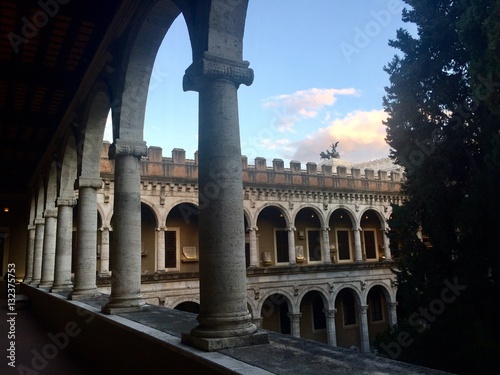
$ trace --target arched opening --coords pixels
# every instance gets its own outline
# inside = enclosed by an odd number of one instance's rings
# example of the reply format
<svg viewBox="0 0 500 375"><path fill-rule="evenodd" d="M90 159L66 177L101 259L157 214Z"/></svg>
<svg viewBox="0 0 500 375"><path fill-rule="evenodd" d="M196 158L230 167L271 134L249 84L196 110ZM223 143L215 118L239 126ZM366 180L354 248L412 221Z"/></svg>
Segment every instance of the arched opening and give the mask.
<svg viewBox="0 0 500 375"><path fill-rule="evenodd" d="M265 265L278 264L289 264L288 232L286 226L286 221L283 212L277 207L270 206L263 209L260 213L257 220L258 234L258 247L260 250L261 264Z"/></svg>
<svg viewBox="0 0 500 375"><path fill-rule="evenodd" d="M367 297L368 313L368 327L369 333L370 343L373 343L377 335L382 332L388 327L389 323L389 318L387 308L387 301L385 295L386 291L380 286L375 286L370 289Z"/></svg>
<svg viewBox="0 0 500 375"><path fill-rule="evenodd" d="M384 259L383 246L383 234L381 230L382 224L377 213L373 210L368 210L362 214L360 223L362 231L361 240L362 242L363 256L366 261L378 261Z"/></svg>
<svg viewBox="0 0 500 375"><path fill-rule="evenodd" d="M316 211L310 208L302 208L297 214L295 219L296 235L296 252L297 262L300 263L305 261L308 263L318 263L322 261L321 242L322 235L321 230L321 222Z"/></svg>
<svg viewBox="0 0 500 375"><path fill-rule="evenodd" d="M336 316L336 324L337 346L348 348L354 346L361 349L359 313L358 315L359 305L355 291L349 288L343 288L338 294L335 301L335 307L337 311Z"/></svg>
<svg viewBox="0 0 500 375"><path fill-rule="evenodd" d="M149 206L141 202L141 270L143 274L155 273L155 269L156 239L156 235L157 221L154 213Z"/></svg>
<svg viewBox="0 0 500 375"><path fill-rule="evenodd" d="M178 310L192 313L199 314L199 304L195 302L191 301L186 301L177 305L174 309Z"/></svg>
<svg viewBox="0 0 500 375"><path fill-rule="evenodd" d="M264 329L285 334L290 334L291 330L290 319L288 315L289 311L289 302L284 295L277 293L268 297L264 302L261 309L262 327Z"/></svg>
<svg viewBox="0 0 500 375"><path fill-rule="evenodd" d="M167 217L165 235L165 262L167 271L195 272L198 271L198 252L199 248L198 233L198 209L194 204L188 203L181 203L172 208Z"/></svg>
<svg viewBox="0 0 500 375"><path fill-rule="evenodd" d="M326 317L323 310L326 308L322 295L317 291L310 291L304 295L301 301L300 308L300 312L302 315L300 321L300 329L301 337L312 340L327 343Z"/></svg>
<svg viewBox="0 0 500 375"><path fill-rule="evenodd" d="M354 237L352 232L353 224L350 214L344 209L337 209L332 214L329 221L330 233L330 248L333 260L337 263L346 263L353 262L355 258L354 253Z"/></svg>

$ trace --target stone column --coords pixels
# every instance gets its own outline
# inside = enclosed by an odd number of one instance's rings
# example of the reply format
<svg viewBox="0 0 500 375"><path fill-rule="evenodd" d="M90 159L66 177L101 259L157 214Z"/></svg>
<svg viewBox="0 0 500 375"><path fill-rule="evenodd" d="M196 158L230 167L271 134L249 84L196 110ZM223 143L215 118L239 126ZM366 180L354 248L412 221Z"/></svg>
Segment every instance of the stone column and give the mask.
<svg viewBox="0 0 500 375"><path fill-rule="evenodd" d="M321 245L322 247L323 263L327 264L331 264L330 243L329 234L330 228L326 227L322 229L322 241Z"/></svg>
<svg viewBox="0 0 500 375"><path fill-rule="evenodd" d="M300 319L302 315L301 313L287 313L288 318L289 316L291 327L291 335L295 337L300 338Z"/></svg>
<svg viewBox="0 0 500 375"><path fill-rule="evenodd" d="M106 313L113 314L141 310L144 306L141 293L141 214L140 191L140 157L148 155L145 141L132 141L117 139L110 147L109 153L110 159L115 159L115 167L113 245L112 260L113 265L111 283L111 293L109 301L101 310Z"/></svg>
<svg viewBox="0 0 500 375"><path fill-rule="evenodd" d="M110 273L109 268L110 245L109 234L109 228L104 226L100 228L101 234L101 248L100 257L99 268L98 272L99 276L109 276Z"/></svg>
<svg viewBox="0 0 500 375"><path fill-rule="evenodd" d="M165 226L161 226L157 228L156 227L157 237L157 267L156 272L165 272L166 263L165 256L165 234L166 228Z"/></svg>
<svg viewBox="0 0 500 375"><path fill-rule="evenodd" d="M248 345L252 343L268 341L266 333L255 334L257 329L247 308L244 217L243 203L242 169L238 117L237 89L240 83L251 84L254 72L247 68L248 63L228 60L205 52L204 57L189 67L184 78L185 89L193 89L199 92L199 241L200 312L197 319L200 324L191 330L190 334L184 333L181 341L208 351L229 347Z"/></svg>
<svg viewBox="0 0 500 375"><path fill-rule="evenodd" d="M389 324L391 327L397 325L398 320L397 319L397 307L398 303L396 302L388 302L387 305L388 314L389 320Z"/></svg>
<svg viewBox="0 0 500 375"><path fill-rule="evenodd" d="M361 351L365 353L371 352L370 351L369 333L368 326L368 317L367 319L368 306L363 304L360 308L359 313L360 329Z"/></svg>
<svg viewBox="0 0 500 375"><path fill-rule="evenodd" d="M385 261L392 261L392 257L390 247L390 243L389 239L387 235L386 228L382 228L381 230L382 230L383 241L384 251Z"/></svg>
<svg viewBox="0 0 500 375"><path fill-rule="evenodd" d="M335 318L337 310L336 309L330 310L324 309L323 311L325 315L326 319L327 341L328 345L333 346L337 346L336 331L336 325Z"/></svg>
<svg viewBox="0 0 500 375"><path fill-rule="evenodd" d="M295 234L296 228L292 226L288 228L287 229L288 233L288 237L289 263L291 266L296 265L296 259L295 238Z"/></svg>
<svg viewBox="0 0 500 375"><path fill-rule="evenodd" d="M355 262L363 262L362 252L361 241L361 229L355 228L353 228L354 239L355 245Z"/></svg>
<svg viewBox="0 0 500 375"><path fill-rule="evenodd" d="M35 243L35 225L29 225L28 228L27 254L26 257L26 271L24 281L22 282L29 283L32 281L33 275L33 263Z"/></svg>
<svg viewBox="0 0 500 375"><path fill-rule="evenodd" d="M56 246L54 282L50 292L56 292L72 289L71 272L72 251L73 219L73 208L76 204L76 199L72 198L58 198L57 201L58 212L57 231Z"/></svg>
<svg viewBox="0 0 500 375"><path fill-rule="evenodd" d="M250 267L258 267L259 265L258 253L257 248L257 232L258 228L254 226L254 227L249 228L249 235L250 257Z"/></svg>
<svg viewBox="0 0 500 375"><path fill-rule="evenodd" d="M43 250L42 264L41 281L39 285L40 288L51 288L54 280L55 257L56 247L57 223L57 208L46 209L44 213L45 223L44 233Z"/></svg>
<svg viewBox="0 0 500 375"><path fill-rule="evenodd" d="M73 290L68 299L79 300L91 298L98 294L96 283L97 263L97 189L101 188L102 184L102 180L98 178L79 177L78 182L79 191L78 204L78 221L77 236L76 265Z"/></svg>
<svg viewBox="0 0 500 375"><path fill-rule="evenodd" d="M32 280L30 283L31 285L38 286L40 283L41 278L42 262L43 247L44 239L44 235L45 219L41 218L34 219L35 227L35 243L34 248L33 269L33 273Z"/></svg>

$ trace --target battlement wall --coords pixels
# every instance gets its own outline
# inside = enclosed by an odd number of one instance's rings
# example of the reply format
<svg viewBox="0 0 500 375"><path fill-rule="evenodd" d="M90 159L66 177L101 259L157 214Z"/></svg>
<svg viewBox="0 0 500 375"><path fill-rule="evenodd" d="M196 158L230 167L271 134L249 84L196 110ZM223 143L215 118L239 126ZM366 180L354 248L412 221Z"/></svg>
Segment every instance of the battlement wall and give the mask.
<svg viewBox="0 0 500 375"><path fill-rule="evenodd" d="M332 189L385 192L400 192L401 174L397 171L388 171L368 169L350 168L339 166L334 169L332 165L322 165L318 168L317 164L313 162L306 163L306 168L302 170L302 164L298 161L291 161L288 168L285 168L284 161L280 159L273 159L272 166L268 166L266 158L256 157L253 165L248 164L248 157L242 156L242 166L243 184L248 185L267 185L275 187L295 187L317 189ZM147 157L143 157L141 164L141 178L146 179L152 179L163 180L167 179L192 180L198 180L198 155L196 151L194 159L186 159L185 149L174 148L170 157L163 157L161 147L149 146ZM114 174L114 162L108 159L109 143L104 141L101 156L101 174ZM231 173L229 165L227 173Z"/></svg>

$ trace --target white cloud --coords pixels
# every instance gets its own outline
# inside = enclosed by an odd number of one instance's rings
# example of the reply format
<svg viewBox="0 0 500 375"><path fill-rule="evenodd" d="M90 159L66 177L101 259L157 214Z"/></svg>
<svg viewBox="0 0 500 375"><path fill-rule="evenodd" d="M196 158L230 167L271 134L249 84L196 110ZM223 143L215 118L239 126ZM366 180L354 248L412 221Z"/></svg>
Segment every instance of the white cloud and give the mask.
<svg viewBox="0 0 500 375"><path fill-rule="evenodd" d="M264 100L263 105L264 109L272 110L275 117L274 125L279 132L292 131L295 125L299 121L318 117L325 107L330 107L335 103L340 95L358 95L359 93L356 89L352 88L336 89L332 88L328 89L323 89L314 88L307 90L297 91L291 94L285 94L268 98ZM322 116L329 116L328 112Z"/></svg>
<svg viewBox="0 0 500 375"><path fill-rule="evenodd" d="M331 144L339 141L337 149L342 159L354 162L360 162L367 161L388 156L389 148L385 141L386 131L386 127L383 123L387 118L387 114L382 110L374 110L370 111L358 111L352 112L341 118L337 118L329 122L328 126L320 129L301 140L289 145L296 150L292 158L303 162L314 161L318 162L320 158L319 153L330 148Z"/></svg>

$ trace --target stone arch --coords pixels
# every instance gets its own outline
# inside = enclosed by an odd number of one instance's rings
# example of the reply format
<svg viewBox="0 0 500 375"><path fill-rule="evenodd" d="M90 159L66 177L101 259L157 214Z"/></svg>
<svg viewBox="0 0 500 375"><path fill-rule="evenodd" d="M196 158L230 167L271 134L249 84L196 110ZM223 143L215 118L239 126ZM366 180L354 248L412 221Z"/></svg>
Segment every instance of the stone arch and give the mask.
<svg viewBox="0 0 500 375"><path fill-rule="evenodd" d="M366 285L365 290L362 296L363 300L366 303L368 295L371 289L375 287L380 287L385 297L387 302L390 303L396 302L396 293L394 290L394 288L390 288L386 283L386 282L378 280L379 281L376 281L370 282Z"/></svg>
<svg viewBox="0 0 500 375"><path fill-rule="evenodd" d="M54 209L56 204L57 192L57 164L54 160L50 165L48 172L48 177L46 183L45 199L46 199L45 205L45 209Z"/></svg>
<svg viewBox="0 0 500 375"><path fill-rule="evenodd" d="M173 210L177 208L181 211L182 216L189 221L192 216L198 216L199 211L198 204L199 203L197 198L192 198L186 197L179 201L178 201L173 204L166 210L164 220L165 221L160 224L165 225L168 217Z"/></svg>
<svg viewBox="0 0 500 375"><path fill-rule="evenodd" d="M264 304L265 300L275 294L279 294L284 296L288 307L289 307L289 311L294 313L298 312L298 309L295 302L296 298L286 291L282 289L271 289L273 290L268 290L262 294L257 305L257 311L260 313Z"/></svg>
<svg viewBox="0 0 500 375"><path fill-rule="evenodd" d="M294 224L293 223L291 216L290 217L289 212L282 204L276 203L265 203L265 204L259 207L256 211L254 215L255 217L255 221L257 224L260 215L266 208L273 207L279 210L283 216L283 217L285 221L285 227L289 227Z"/></svg>
<svg viewBox="0 0 500 375"><path fill-rule="evenodd" d="M332 309L331 302L326 291L322 288L320 286L315 285L311 286L308 286L301 291L297 297L299 307L302 300L307 293L312 292L318 292L320 295L323 301L326 310L327 309Z"/></svg>
<svg viewBox="0 0 500 375"><path fill-rule="evenodd" d="M360 212L356 222L359 227L361 227L361 221L364 216L367 212L373 212L379 220L380 222L380 228L381 228L385 227L386 219L382 213L378 210L372 207L368 207L360 211Z"/></svg>
<svg viewBox="0 0 500 375"><path fill-rule="evenodd" d="M362 333L363 323L361 319L360 311L364 305L361 299L361 293L359 289L352 284L343 285L335 294L334 299L334 305L336 310L335 320L337 340L337 345L341 347L350 347L354 346L360 348L362 347Z"/></svg>
<svg viewBox="0 0 500 375"><path fill-rule="evenodd" d="M363 305L363 301L364 301L362 292L358 287L353 284L349 283L345 283L347 284L342 284L342 285L335 293L334 291L333 300L334 304L336 300L341 291L345 289L351 289L354 293L355 298L356 302L356 305L359 306Z"/></svg>
<svg viewBox="0 0 500 375"><path fill-rule="evenodd" d="M165 305L165 307L168 307L173 309L178 305L182 303L189 302L200 304L200 300L199 297L193 296L180 296L170 299L168 305Z"/></svg>
<svg viewBox="0 0 500 375"><path fill-rule="evenodd" d="M154 273L156 270L155 264L156 264L157 245L156 234L156 229L158 226L158 217L153 207L149 204L141 200L141 269L142 273Z"/></svg>
<svg viewBox="0 0 500 375"><path fill-rule="evenodd" d="M152 203L143 197L141 197L141 204L143 204L149 208L153 214L155 218L156 222L156 227L157 227L162 224L161 223L160 221L161 215L158 210L156 205Z"/></svg>
<svg viewBox="0 0 500 375"><path fill-rule="evenodd" d="M74 136L70 135L67 139L64 149L64 153L61 164L61 169L59 179L59 197L68 198L75 198L74 188L77 176L78 160L77 155L76 142Z"/></svg>
<svg viewBox="0 0 500 375"><path fill-rule="evenodd" d="M285 295L282 291L272 291L266 295L268 296L262 297L262 303L259 303L258 314L257 316L261 318L261 326L265 329L286 334L290 334L292 330L289 314L293 314L294 310L292 302L289 295Z"/></svg>
<svg viewBox="0 0 500 375"><path fill-rule="evenodd" d="M325 311L331 310L329 307L329 302L322 289L318 287L310 287L299 296L300 318L300 337L313 340L315 341L327 343L327 321Z"/></svg>
<svg viewBox="0 0 500 375"><path fill-rule="evenodd" d="M136 16L131 29L130 38L123 43L128 47L124 52L123 58L126 62L123 76L115 89L119 96L113 101L113 140L143 141L143 129L147 96L154 64L158 50L168 30L181 11L173 1L165 0L152 2L152 5Z"/></svg>
<svg viewBox="0 0 500 375"><path fill-rule="evenodd" d="M356 215L352 210L350 207L343 205L339 205L329 212L328 217L328 223L330 222L333 214L340 209L345 211L350 219L353 226L357 225L357 219Z"/></svg>
<svg viewBox="0 0 500 375"><path fill-rule="evenodd" d="M304 204L297 207L297 208L291 215L291 219L294 224L296 219L299 212L300 212L305 209L309 209L313 211L317 216L319 220L320 224L320 227L325 227L326 225L326 218L322 211L317 207L313 205L308 204Z"/></svg>
<svg viewBox="0 0 500 375"><path fill-rule="evenodd" d="M100 162L105 126L110 107L109 91L107 86L103 81L98 81L92 88L87 98L86 106L84 114L84 125L81 133L81 137L77 146L77 150L79 154L81 167L80 168L80 176L95 178L100 178Z"/></svg>
<svg viewBox="0 0 500 375"><path fill-rule="evenodd" d="M178 304L174 307L174 309L187 312L198 314L200 305L199 302L187 301L185 301Z"/></svg>

